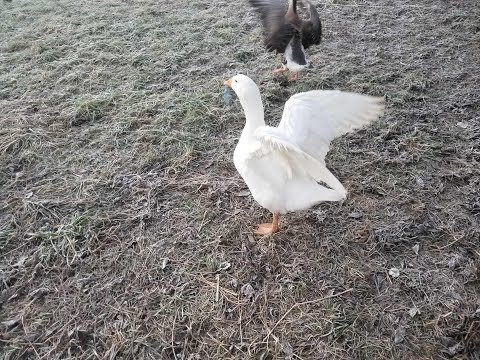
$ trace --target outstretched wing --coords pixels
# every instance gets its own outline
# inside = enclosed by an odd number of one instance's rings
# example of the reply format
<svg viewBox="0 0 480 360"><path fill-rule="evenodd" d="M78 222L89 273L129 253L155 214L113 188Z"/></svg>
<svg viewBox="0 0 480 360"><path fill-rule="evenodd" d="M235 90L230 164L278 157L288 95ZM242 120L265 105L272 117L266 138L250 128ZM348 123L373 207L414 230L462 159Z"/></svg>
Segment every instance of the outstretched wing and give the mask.
<svg viewBox="0 0 480 360"><path fill-rule="evenodd" d="M265 33L265 44L268 51L273 51L275 50L280 53L284 53L287 46L295 31L294 27L286 21L285 16L287 9L283 0L249 0L250 5L255 8L260 15L263 25Z"/></svg>
<svg viewBox="0 0 480 360"><path fill-rule="evenodd" d="M335 90L315 90L296 94L286 102L281 121L277 128L286 139L323 164L331 142L335 138L361 127L377 119L383 114L384 108L383 99L369 96Z"/></svg>
<svg viewBox="0 0 480 360"><path fill-rule="evenodd" d="M303 22L302 31L301 30L302 38L302 44L305 49L311 46L320 44L322 33L322 26L320 18L318 13L315 7L310 1L306 0L301 0L304 5L308 8L309 15L309 19Z"/></svg>

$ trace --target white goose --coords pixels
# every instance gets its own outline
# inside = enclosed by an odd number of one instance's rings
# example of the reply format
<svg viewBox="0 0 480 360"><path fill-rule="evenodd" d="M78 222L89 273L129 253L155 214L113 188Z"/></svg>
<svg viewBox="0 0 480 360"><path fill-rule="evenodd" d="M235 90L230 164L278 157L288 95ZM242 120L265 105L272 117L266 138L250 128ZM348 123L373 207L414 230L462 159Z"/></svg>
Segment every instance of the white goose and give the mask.
<svg viewBox="0 0 480 360"><path fill-rule="evenodd" d="M278 127L265 126L264 113L260 92L253 80L241 73L224 82L237 93L245 114L246 123L234 153L234 163L237 170L243 178L254 198L260 205L274 214L272 223L260 224L255 234L266 235L279 231L279 214L306 209L323 201L338 201L347 197L347 191L331 172L326 168L324 159L329 149L330 142L337 137L376 120L384 112L383 99L363 95L332 90L316 90L295 94L286 102L281 120ZM321 181L329 187L320 185Z"/></svg>

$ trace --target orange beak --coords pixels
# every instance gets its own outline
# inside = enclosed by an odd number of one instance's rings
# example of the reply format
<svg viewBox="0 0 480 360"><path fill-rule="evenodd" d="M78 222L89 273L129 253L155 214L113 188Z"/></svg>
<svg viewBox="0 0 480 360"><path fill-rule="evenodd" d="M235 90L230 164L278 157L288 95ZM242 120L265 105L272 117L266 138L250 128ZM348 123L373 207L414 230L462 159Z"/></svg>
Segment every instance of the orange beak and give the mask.
<svg viewBox="0 0 480 360"><path fill-rule="evenodd" d="M224 85L231 87L232 87L232 79L229 79L224 81Z"/></svg>

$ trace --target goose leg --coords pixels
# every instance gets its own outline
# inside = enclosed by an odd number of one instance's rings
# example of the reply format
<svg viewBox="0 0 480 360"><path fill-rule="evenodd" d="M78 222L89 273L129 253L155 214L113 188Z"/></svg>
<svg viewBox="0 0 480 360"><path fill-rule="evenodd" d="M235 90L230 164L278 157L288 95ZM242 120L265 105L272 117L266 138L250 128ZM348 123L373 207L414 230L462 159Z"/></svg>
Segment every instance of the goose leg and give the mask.
<svg viewBox="0 0 480 360"><path fill-rule="evenodd" d="M299 72L294 72L296 73L291 74L288 79L290 81L298 81L299 77Z"/></svg>
<svg viewBox="0 0 480 360"><path fill-rule="evenodd" d="M283 66L279 68L273 70L273 73L277 74L278 73L283 73L289 70L288 69L285 65L281 65Z"/></svg>
<svg viewBox="0 0 480 360"><path fill-rule="evenodd" d="M289 71L286 64L286 60L285 62L282 61L283 57L284 56L280 53L278 53L280 62L282 63L282 66L279 68L273 70L273 73L276 74L282 74Z"/></svg>
<svg viewBox="0 0 480 360"><path fill-rule="evenodd" d="M264 223L259 225L255 233L257 235L270 235L270 234L278 232L280 230L279 225L279 215L278 213L274 213L272 223Z"/></svg>
<svg viewBox="0 0 480 360"><path fill-rule="evenodd" d="M280 63L282 63L282 67L278 68L273 70L273 73L282 73L288 70L286 66L282 61L282 56L284 56L280 53L277 53L279 60Z"/></svg>

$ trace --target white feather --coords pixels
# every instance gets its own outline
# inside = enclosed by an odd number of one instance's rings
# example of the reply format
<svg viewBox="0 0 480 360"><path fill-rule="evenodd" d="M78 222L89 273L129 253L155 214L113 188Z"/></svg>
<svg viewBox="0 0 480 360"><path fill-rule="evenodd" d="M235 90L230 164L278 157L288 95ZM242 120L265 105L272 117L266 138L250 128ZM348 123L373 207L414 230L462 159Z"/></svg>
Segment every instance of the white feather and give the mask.
<svg viewBox="0 0 480 360"><path fill-rule="evenodd" d="M294 95L286 102L281 122L278 127L265 126L263 118L263 109L258 88L251 79L243 75L238 75L233 78L232 87L239 97L246 115L246 124L234 153L234 164L245 181L256 201L262 206L274 213L284 213L308 208L322 201L336 201L346 198L347 192L338 179L326 168L324 159L329 149L330 142L337 137L362 126L378 118L384 109L380 99L362 95L337 91L311 91ZM328 187L318 184L325 183Z"/></svg>
<svg viewBox="0 0 480 360"><path fill-rule="evenodd" d="M322 162L328 152L330 143L334 139L367 124L381 116L384 110L383 99L359 94L334 90L314 90L293 95L285 104L283 114L278 129L284 133L289 140L297 144L301 149Z"/></svg>

